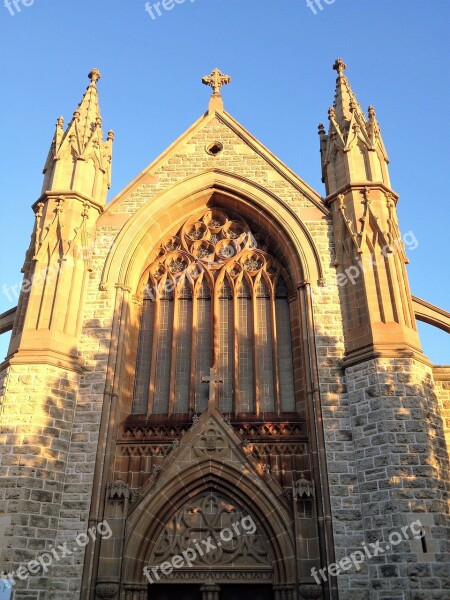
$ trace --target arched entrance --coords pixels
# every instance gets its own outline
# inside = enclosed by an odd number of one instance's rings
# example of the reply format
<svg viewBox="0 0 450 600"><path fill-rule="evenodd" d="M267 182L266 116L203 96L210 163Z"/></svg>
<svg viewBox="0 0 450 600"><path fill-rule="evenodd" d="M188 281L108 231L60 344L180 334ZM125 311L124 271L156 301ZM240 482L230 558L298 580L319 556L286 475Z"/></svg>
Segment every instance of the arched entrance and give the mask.
<svg viewBox="0 0 450 600"><path fill-rule="evenodd" d="M109 521L118 518L112 550L96 549L94 564L96 597L147 600L150 594L172 594L190 585L189 594L201 593L206 600L236 597L238 587L253 586L254 593L280 600L299 600L298 587L309 585L311 567L331 560L322 558L331 545L324 540L331 529L322 493L326 488L326 473L321 471L319 446L322 441L308 432L316 431L312 394L308 390L317 389L310 354L314 351L305 274L320 277L320 260L303 225L291 211L248 182L233 181L233 190L225 185L228 174L207 173L200 188L177 201L175 188L167 197L167 212L152 214L152 207L143 208L127 225L105 266L105 282L117 276L117 361L114 375L110 430L107 446L111 454L109 482L104 498L98 498ZM210 564L175 567L155 544L162 544L169 527L187 508L187 502L203 502L206 493L218 507L224 502L240 514L250 516L261 532L260 540L268 561L257 566L251 552L223 564L224 548L220 560L213 551ZM167 343L151 342L145 360L156 370L145 373L142 397L134 396L143 318L140 290L150 282L156 288L158 256L166 270L162 278L177 277L176 270L185 258L191 267L197 249L219 254L223 236L238 240L241 225L246 224L270 245L270 251L245 247L236 270L230 268L222 278L203 275L209 286L210 299L194 286L172 307L157 307L150 322L172 327ZM181 316L193 296L212 305L211 317L214 360L221 357L223 331L235 341L227 346L232 366L224 380L230 384L220 403L198 404L195 393L209 366L194 374L197 380L184 382L185 370L178 371L178 355L187 348L202 348L198 341L198 326L185 346L177 322L188 328ZM254 374L259 368L259 378L252 389L241 385L248 373L242 366L239 353L241 304L249 307L248 330L265 341L250 358ZM273 331L286 329L276 307L288 303L285 313L293 328L290 342L276 347L271 338L258 325L257 319L266 314ZM163 361L172 361L166 371L172 393L147 393L159 376L164 381ZM168 564L151 583L143 570L157 560ZM191 396L182 400L189 409L177 413L178 391L185 386ZM305 497L294 494L294 484L301 478L312 490ZM234 381L247 393L249 409L242 411L244 392L236 401ZM261 382L267 374L274 383L266 398ZM172 538L171 556L178 556L188 548L177 547L176 536ZM287 351L292 342L294 369L291 373ZM228 222L215 224L214 217L225 214ZM291 393L290 379L295 379L295 399ZM226 306L230 317L221 321ZM245 196L235 186L247 187ZM214 228L222 232L213 240ZM171 249L185 236L179 248ZM219 269L229 269L218 260ZM198 514L199 505L189 507ZM209 356L209 342L203 349Z"/></svg>
<svg viewBox="0 0 450 600"><path fill-rule="evenodd" d="M180 444L165 460L160 471L152 476L142 490L141 499L132 510L128 520L122 573L123 599L134 600L133 593L139 592L138 599L147 598L146 594L181 593L177 590L193 585L191 593L201 592L207 600L216 600L237 593L235 588L227 586L255 586L255 593L275 596L274 586L285 585L294 588L296 580L296 554L292 504L275 481L267 479L262 468L249 451L242 447L242 441L217 409L207 410L184 436Z"/></svg>
<svg viewBox="0 0 450 600"><path fill-rule="evenodd" d="M182 597L187 587L194 587L193 591L188 593L200 593L203 598L209 598L211 591L213 598L240 597L246 592L244 586L251 586L252 593L270 598L273 581L273 557L265 539L253 516L248 514L247 510L240 507L234 498L230 498L212 488L185 502L184 506L178 510L164 527L152 550L148 566L144 571L149 582L149 598L157 598L164 594L174 597Z"/></svg>

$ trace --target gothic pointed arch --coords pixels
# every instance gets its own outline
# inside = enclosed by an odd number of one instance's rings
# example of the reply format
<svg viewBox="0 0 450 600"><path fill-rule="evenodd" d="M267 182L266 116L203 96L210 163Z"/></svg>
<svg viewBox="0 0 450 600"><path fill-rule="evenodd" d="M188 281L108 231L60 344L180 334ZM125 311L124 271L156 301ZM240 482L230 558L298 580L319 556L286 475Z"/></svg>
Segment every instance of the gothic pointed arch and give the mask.
<svg viewBox="0 0 450 600"><path fill-rule="evenodd" d="M284 254L274 236L259 229L257 223L247 221L234 211L210 207L188 218L178 230L174 230L155 247L139 284L135 300L140 307L138 347L129 344L128 361L136 363L131 413L138 415L164 415L202 413L207 407L208 399L203 377L214 367L221 383L218 389L217 407L225 414L258 414L295 412L299 399L295 391L293 349L293 323L296 312L292 302L296 294L296 284L292 279Z"/></svg>
<svg viewBox="0 0 450 600"><path fill-rule="evenodd" d="M323 271L319 252L306 226L292 209L272 193L251 181L231 173L217 170L211 170L177 183L142 206L129 220L119 234L110 252L105 264L102 280L102 286L115 285L124 285L134 290L154 246L176 226L180 226L187 217L208 206L212 198L221 206L237 208L243 216L250 216L267 230L272 232L284 249L286 256L292 256L289 266L293 277L299 283L306 280L315 284L323 279Z"/></svg>
<svg viewBox="0 0 450 600"><path fill-rule="evenodd" d="M219 460L203 459L172 478L164 481L164 486L158 485L156 476L141 490L138 501L127 522L128 533L124 553L122 579L125 585L146 582L143 570L150 563L158 564L164 548L163 538L166 531L176 522L185 535L189 530L189 526L181 523L182 513L188 509L200 512L209 498L226 517L221 524L209 525L209 532L215 538L221 528L230 526L246 517L250 517L256 527L258 552L247 554L246 571L259 567L261 581L273 583L291 583L295 581L295 542L292 532L292 518L286 505L275 496L282 490L274 490L255 482L256 475L243 475L242 469ZM210 557L216 571L231 572L223 557ZM170 541L175 548L184 549L183 543L176 535ZM203 571L207 564L200 561L191 571ZM209 524L204 522L197 527L207 529ZM237 568L244 567L245 559Z"/></svg>
<svg viewBox="0 0 450 600"><path fill-rule="evenodd" d="M181 522L184 511L196 508L186 504L188 498L202 502L214 491L216 505L235 503L236 511L248 510L264 531L264 547L272 562L271 583L293 585L298 544L295 540L293 486L301 475L317 482L317 501L302 508L313 525L302 533L311 548L300 557L306 577L308 562L327 554L332 522L321 517L328 508L322 498L328 494L326 472L317 457L323 454L323 441L309 436L317 427L311 390L316 389L313 370L315 342L308 281L316 285L323 276L319 253L299 216L284 202L260 186L228 173L212 170L175 186L139 209L124 226L108 256L103 273L103 286L117 286L118 325L116 379L121 382L116 401L115 439L110 479L124 481L136 497L128 517L121 580L128 594L145 583L141 570L152 559L153 548L171 522ZM251 461L225 465L223 459L197 457L198 446L178 469L172 480L167 477L166 466L197 420L208 415L212 406L240 439L235 443L249 449ZM206 435L202 443L215 445ZM195 466L186 464L196 456Z"/></svg>

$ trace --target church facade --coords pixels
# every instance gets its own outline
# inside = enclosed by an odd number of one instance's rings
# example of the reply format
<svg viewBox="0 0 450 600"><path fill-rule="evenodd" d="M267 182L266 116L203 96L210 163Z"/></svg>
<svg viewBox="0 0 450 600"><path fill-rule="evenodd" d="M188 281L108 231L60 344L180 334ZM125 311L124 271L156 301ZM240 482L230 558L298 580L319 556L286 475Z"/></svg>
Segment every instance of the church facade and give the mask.
<svg viewBox="0 0 450 600"><path fill-rule="evenodd" d="M67 128L59 117L45 168L42 194L33 205L35 224L23 269L24 280L18 306L0 317L1 332L13 329L8 356L1 366L0 440L0 564L6 596L19 600L145 600L149 599L254 600L407 600L450 599L448 496L448 452L450 436L450 367L433 366L420 348L416 318L450 331L450 314L411 295L406 271L408 238L399 229L396 211L398 196L390 185L387 156L374 108L362 111L339 58L335 63L336 89L327 129L319 124L320 153L325 196L313 190L224 110L221 92L231 79L216 69L202 81L213 89L208 111L108 204L114 132L103 133L98 97L99 70L91 70L89 85Z"/></svg>

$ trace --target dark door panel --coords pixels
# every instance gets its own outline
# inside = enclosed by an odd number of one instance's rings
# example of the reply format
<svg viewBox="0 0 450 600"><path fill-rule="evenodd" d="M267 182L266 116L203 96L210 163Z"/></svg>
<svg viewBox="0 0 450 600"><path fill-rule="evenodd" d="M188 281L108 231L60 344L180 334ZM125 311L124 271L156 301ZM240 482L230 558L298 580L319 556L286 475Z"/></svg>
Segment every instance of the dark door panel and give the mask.
<svg viewBox="0 0 450 600"><path fill-rule="evenodd" d="M195 586L182 584L178 585L157 585L151 584L148 589L148 600L202 600L202 594L200 591L200 586Z"/></svg>
<svg viewBox="0 0 450 600"><path fill-rule="evenodd" d="M272 586L268 585L222 585L220 596L221 600L273 600L273 593Z"/></svg>

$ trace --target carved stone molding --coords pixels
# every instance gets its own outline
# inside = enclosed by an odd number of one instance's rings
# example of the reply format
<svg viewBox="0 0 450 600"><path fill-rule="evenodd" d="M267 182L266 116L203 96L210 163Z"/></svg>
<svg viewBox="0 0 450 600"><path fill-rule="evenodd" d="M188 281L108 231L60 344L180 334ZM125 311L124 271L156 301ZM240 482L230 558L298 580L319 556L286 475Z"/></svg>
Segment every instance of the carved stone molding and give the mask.
<svg viewBox="0 0 450 600"><path fill-rule="evenodd" d="M97 598L104 600L113 600L118 597L119 589L119 585L115 583L97 583L96 588L96 594Z"/></svg>
<svg viewBox="0 0 450 600"><path fill-rule="evenodd" d="M108 500L122 500L130 498L130 490L128 484L121 480L117 480L112 483L108 481L106 495Z"/></svg>
<svg viewBox="0 0 450 600"><path fill-rule="evenodd" d="M266 422L258 423L253 422L235 423L233 426L237 433L242 437L254 441L261 439L272 439L277 437L284 438L307 438L306 424L303 422L285 422Z"/></svg>
<svg viewBox="0 0 450 600"><path fill-rule="evenodd" d="M126 423L121 427L120 437L122 441L165 441L179 439L190 429L191 425L187 423L186 424L134 423Z"/></svg>
<svg viewBox="0 0 450 600"><path fill-rule="evenodd" d="M293 485L293 495L294 499L300 500L315 497L315 487L314 482L310 481L306 479L302 472L300 477Z"/></svg>
<svg viewBox="0 0 450 600"><path fill-rule="evenodd" d="M314 600L322 598L322 589L319 585L315 584L311 584L300 584L299 587L300 598L306 600Z"/></svg>
<svg viewBox="0 0 450 600"><path fill-rule="evenodd" d="M173 571L169 576L160 575L160 581L165 583L188 582L209 582L211 580L217 583L271 583L273 579L273 574L271 570L267 569L256 570L252 568L251 570L222 570L214 568L216 570L193 570L185 571L181 570Z"/></svg>
<svg viewBox="0 0 450 600"><path fill-rule="evenodd" d="M272 455L293 455L298 456L307 454L308 452L307 444L298 444L294 443L290 444L284 443L250 443L245 439L246 447L250 448L254 455L259 459Z"/></svg>
<svg viewBox="0 0 450 600"><path fill-rule="evenodd" d="M164 457L168 455L173 449L173 444L168 444L156 443L152 445L151 444L133 445L124 444L119 446L121 454L125 456L141 456Z"/></svg>
<svg viewBox="0 0 450 600"><path fill-rule="evenodd" d="M196 549L195 569L207 568L214 565L214 570L242 569L251 571L263 568L271 570L271 561L263 539L256 528L251 532L247 531L242 524L238 534L233 533L232 527L244 523L243 519L248 518L248 514L234 502L211 491L188 501L169 521L159 535L148 562L149 566L161 564L176 554L181 554L189 548L194 549L200 540L210 540L212 544L207 552L200 554ZM226 537L222 534L227 531Z"/></svg>

